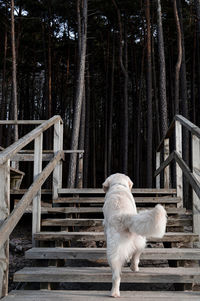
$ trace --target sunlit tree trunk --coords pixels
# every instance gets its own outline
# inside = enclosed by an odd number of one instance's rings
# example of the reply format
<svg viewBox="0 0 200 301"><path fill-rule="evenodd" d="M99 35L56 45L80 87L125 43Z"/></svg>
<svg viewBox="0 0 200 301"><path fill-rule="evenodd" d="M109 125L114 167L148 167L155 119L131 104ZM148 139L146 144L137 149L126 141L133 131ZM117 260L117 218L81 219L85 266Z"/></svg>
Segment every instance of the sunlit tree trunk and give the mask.
<svg viewBox="0 0 200 301"><path fill-rule="evenodd" d="M168 126L168 112L167 108L166 89L166 73L165 60L164 43L163 34L162 19L161 4L160 0L157 0L157 14L158 34L158 47L160 63L159 68L160 66L160 74L159 78L160 78L159 82L160 98L160 110L161 136L162 138L165 134L167 130Z"/></svg>
<svg viewBox="0 0 200 301"><path fill-rule="evenodd" d="M152 187L152 140L153 130L152 111L152 63L151 54L152 56L151 49L151 32L150 11L150 2L151 1L147 0L145 9L147 25L147 185L148 187Z"/></svg>
<svg viewBox="0 0 200 301"><path fill-rule="evenodd" d="M12 48L12 67L13 85L13 98L14 116L14 120L17 121L18 119L18 113L17 94L17 72L16 59L16 55L15 36L15 29L14 10L14 0L11 0L11 30ZM18 139L18 126L16 123L15 127L14 136L14 140L17 141Z"/></svg>
<svg viewBox="0 0 200 301"><path fill-rule="evenodd" d="M82 15L81 22L82 20L81 36L78 38L81 39L81 51L79 67L78 74L78 79L76 92L75 103L73 122L72 136L71 149L73 150L77 150L78 146L79 137L79 133L81 117L82 104L84 87L85 71L86 52L87 32L87 0L84 0L83 3ZM73 154L70 157L69 171L68 182L68 187L74 187L75 183L76 168L77 162L77 156Z"/></svg>

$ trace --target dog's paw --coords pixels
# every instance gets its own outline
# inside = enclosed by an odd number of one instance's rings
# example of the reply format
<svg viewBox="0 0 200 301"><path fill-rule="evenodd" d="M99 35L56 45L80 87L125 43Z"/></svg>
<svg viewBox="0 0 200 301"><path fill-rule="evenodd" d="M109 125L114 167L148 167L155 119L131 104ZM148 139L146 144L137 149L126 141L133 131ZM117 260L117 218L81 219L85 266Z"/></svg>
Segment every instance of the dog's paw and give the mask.
<svg viewBox="0 0 200 301"><path fill-rule="evenodd" d="M120 293L115 291L112 292L111 290L111 297L118 298L120 297Z"/></svg>
<svg viewBox="0 0 200 301"><path fill-rule="evenodd" d="M137 266L136 268L135 265L130 265L130 269L134 272L139 272L139 267Z"/></svg>

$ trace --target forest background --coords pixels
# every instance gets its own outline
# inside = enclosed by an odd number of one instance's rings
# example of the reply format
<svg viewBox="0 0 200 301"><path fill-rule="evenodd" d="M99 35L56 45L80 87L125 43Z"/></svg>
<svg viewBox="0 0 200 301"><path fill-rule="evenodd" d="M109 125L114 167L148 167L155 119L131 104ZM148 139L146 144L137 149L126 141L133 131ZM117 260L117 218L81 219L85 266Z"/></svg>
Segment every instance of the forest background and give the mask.
<svg viewBox="0 0 200 301"><path fill-rule="evenodd" d="M64 123L64 149L84 149L84 187L100 187L105 178L111 173L120 172L128 174L133 180L135 187L152 187L155 183L154 177L156 148L171 122L175 114L181 114L199 126L200 120L200 0L153 0L70 0L66 1L46 0L26 0L6 1L0 0L0 7L0 119L45 120L56 114L61 115ZM14 129L9 126L0 126L0 145L5 148L15 140ZM11 13L11 1L14 5L14 19L15 31L13 36ZM20 137L30 130L30 126L18 128ZM183 155L185 160L189 162L188 146L184 144ZM45 139L45 149L51 148L51 141ZM14 64L16 68L16 83L14 79L13 68ZM16 58L13 60L13 42L15 50ZM16 96L13 87L16 84ZM187 138L187 131L182 135ZM17 104L17 110L13 104ZM73 144L74 139L78 142Z"/></svg>

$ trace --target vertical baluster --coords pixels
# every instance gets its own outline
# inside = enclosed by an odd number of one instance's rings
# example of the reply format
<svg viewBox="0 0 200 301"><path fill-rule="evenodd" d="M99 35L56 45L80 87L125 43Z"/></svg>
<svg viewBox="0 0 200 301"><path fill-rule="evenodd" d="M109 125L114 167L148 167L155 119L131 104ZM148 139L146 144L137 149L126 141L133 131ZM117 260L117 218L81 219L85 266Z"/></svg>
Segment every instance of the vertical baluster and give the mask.
<svg viewBox="0 0 200 301"><path fill-rule="evenodd" d="M193 174L200 183L200 139L194 135L192 135L192 160ZM193 230L196 234L200 235L200 213L199 215L200 209L200 200L199 198L193 190Z"/></svg>
<svg viewBox="0 0 200 301"><path fill-rule="evenodd" d="M32 225L32 240L33 246L36 246L36 243L34 239L34 234L38 232L40 232L41 226L41 190L40 188L36 196L34 197L33 201L32 220L33 218ZM43 133L42 133L35 139L34 144L34 173L33 175L34 179L41 173L42 169L42 160L43 140Z"/></svg>
<svg viewBox="0 0 200 301"><path fill-rule="evenodd" d="M164 170L164 188L167 188L167 190L170 186L170 170L168 165ZM164 140L164 160L166 160L168 158L170 150L169 149L169 138L168 138Z"/></svg>
<svg viewBox="0 0 200 301"><path fill-rule="evenodd" d="M156 152L156 168L157 170L160 166L161 160L161 153L160 152ZM156 188L159 189L160 189L161 185L160 187L160 175L161 174L157 175L156 180Z"/></svg>
<svg viewBox="0 0 200 301"><path fill-rule="evenodd" d="M1 190L0 197L0 223L4 221L8 216L10 212L10 169L9 171L10 165L10 160L7 161L7 162L1 165L0 166L0 192ZM8 292L8 282L9 260L9 240L7 240L5 244L0 248L0 298L6 296Z"/></svg>
<svg viewBox="0 0 200 301"><path fill-rule="evenodd" d="M62 187L62 161L59 161L55 168L53 172L53 199L59 198L58 197L58 189ZM58 151L63 150L63 125L61 121L58 121L54 126L54 154Z"/></svg>
<svg viewBox="0 0 200 301"><path fill-rule="evenodd" d="M177 197L180 197L182 200L182 201L178 203L178 204L179 207L183 207L183 175L182 171L178 164L176 162L176 183L177 193ZM175 121L175 132L176 138L175 136L176 144L176 150L181 157L182 157L182 126L180 122L179 121Z"/></svg>

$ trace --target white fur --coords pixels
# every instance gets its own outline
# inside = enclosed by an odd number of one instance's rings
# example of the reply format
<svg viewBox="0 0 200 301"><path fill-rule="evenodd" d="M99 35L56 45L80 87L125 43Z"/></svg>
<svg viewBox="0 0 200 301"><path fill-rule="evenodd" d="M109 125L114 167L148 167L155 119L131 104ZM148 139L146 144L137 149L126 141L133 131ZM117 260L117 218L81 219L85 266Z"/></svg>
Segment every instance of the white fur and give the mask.
<svg viewBox="0 0 200 301"><path fill-rule="evenodd" d="M160 204L151 210L145 210L138 214L133 196L132 197L131 189L133 184L129 177L123 174L118 173L108 177L103 184L103 188L106 193L104 207L103 205L104 220L103 224L107 242L107 258L112 270L112 285L111 296L116 297L120 297L120 292L119 290L121 269L124 263L133 257L131 268L135 272L140 271L138 267L140 255L145 247L146 241L146 237L156 237L160 238L164 235L166 227L167 217L165 209Z"/></svg>

